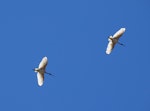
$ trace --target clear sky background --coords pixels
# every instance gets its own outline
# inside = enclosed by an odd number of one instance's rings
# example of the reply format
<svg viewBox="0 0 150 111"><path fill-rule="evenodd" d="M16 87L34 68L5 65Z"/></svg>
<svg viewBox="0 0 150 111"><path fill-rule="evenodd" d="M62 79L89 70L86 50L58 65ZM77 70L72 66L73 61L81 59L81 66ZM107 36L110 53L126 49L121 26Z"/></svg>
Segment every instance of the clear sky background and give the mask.
<svg viewBox="0 0 150 111"><path fill-rule="evenodd" d="M24 1L18 0L0 1L0 67L0 111L150 111L150 34L150 0L28 0ZM47 71L52 73L56 76L45 75L44 85L40 88L37 83L36 73L31 70L36 67L44 56L48 56L49 63L47 67ZM125 48L117 44L111 55L106 55L105 52L108 42L108 36L112 35L122 27L126 27L126 31L120 40L120 42L125 43Z"/></svg>

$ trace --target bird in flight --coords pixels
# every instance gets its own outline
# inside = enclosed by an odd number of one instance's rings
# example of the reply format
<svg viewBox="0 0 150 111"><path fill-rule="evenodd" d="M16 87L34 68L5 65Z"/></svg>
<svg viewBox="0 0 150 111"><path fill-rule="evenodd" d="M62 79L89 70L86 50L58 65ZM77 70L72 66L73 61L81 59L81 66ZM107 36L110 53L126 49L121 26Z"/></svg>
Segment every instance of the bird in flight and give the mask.
<svg viewBox="0 0 150 111"><path fill-rule="evenodd" d="M40 63L38 68L33 69L36 73L37 71L37 77L38 85L41 86L43 85L44 79L44 75L45 73L51 75L53 74L46 72L46 67L48 63L48 58L47 57L43 57L43 58Z"/></svg>
<svg viewBox="0 0 150 111"><path fill-rule="evenodd" d="M125 45L123 44L118 41L121 36L122 36L126 29L124 28L122 28L116 32L113 36L109 36L108 40L109 42L106 50L106 54L110 54L111 53L113 49L116 44L117 43L121 45Z"/></svg>

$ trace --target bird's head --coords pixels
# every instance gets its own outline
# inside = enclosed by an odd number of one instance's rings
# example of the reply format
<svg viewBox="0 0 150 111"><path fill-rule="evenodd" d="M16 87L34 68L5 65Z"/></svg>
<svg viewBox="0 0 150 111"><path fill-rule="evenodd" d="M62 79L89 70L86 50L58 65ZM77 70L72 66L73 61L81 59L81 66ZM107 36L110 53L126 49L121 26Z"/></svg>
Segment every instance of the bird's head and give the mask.
<svg viewBox="0 0 150 111"><path fill-rule="evenodd" d="M108 39L108 41L112 41L113 37L111 36L109 36Z"/></svg>
<svg viewBox="0 0 150 111"><path fill-rule="evenodd" d="M35 72L39 71L38 70L38 68L31 69Z"/></svg>
<svg viewBox="0 0 150 111"><path fill-rule="evenodd" d="M108 38L113 38L113 36L109 36Z"/></svg>

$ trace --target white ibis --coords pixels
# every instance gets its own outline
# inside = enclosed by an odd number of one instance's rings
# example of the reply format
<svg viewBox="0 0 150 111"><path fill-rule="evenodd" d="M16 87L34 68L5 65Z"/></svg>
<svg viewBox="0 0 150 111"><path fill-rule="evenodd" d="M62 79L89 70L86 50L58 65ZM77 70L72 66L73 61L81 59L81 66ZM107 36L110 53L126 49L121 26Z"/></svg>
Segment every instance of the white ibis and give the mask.
<svg viewBox="0 0 150 111"><path fill-rule="evenodd" d="M37 71L37 77L38 85L41 86L43 85L44 79L44 75L45 73L51 75L53 74L49 73L48 73L44 70L46 70L46 67L48 63L48 61L47 57L43 57L43 58L40 63L38 68L33 69L36 73Z"/></svg>
<svg viewBox="0 0 150 111"><path fill-rule="evenodd" d="M126 29L124 28L122 28L116 32L113 36L109 36L108 40L109 42L106 50L106 54L110 54L112 51L116 43L119 43L117 44L124 45L118 41L121 36L122 36Z"/></svg>

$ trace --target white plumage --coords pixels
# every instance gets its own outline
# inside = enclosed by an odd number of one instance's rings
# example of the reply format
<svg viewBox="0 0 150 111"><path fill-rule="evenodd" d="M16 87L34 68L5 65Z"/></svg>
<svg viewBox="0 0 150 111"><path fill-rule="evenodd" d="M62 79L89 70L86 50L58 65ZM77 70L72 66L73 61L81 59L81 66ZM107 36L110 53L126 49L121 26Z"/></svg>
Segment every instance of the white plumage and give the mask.
<svg viewBox="0 0 150 111"><path fill-rule="evenodd" d="M40 86L42 86L44 81L44 74L43 73L39 73L38 71L37 75L37 79L39 87Z"/></svg>
<svg viewBox="0 0 150 111"><path fill-rule="evenodd" d="M119 38L122 36L126 29L124 28L122 28L116 32L113 36L109 36L108 40L109 42L106 50L106 54L110 54L112 51L116 43L119 43L121 46L122 44L118 42Z"/></svg>
<svg viewBox="0 0 150 111"><path fill-rule="evenodd" d="M48 61L47 57L43 57L43 58L40 63L38 68L35 68L34 71L37 72L37 77L38 85L41 86L43 85L44 79L44 73L46 73L46 71L45 70L48 63Z"/></svg>

